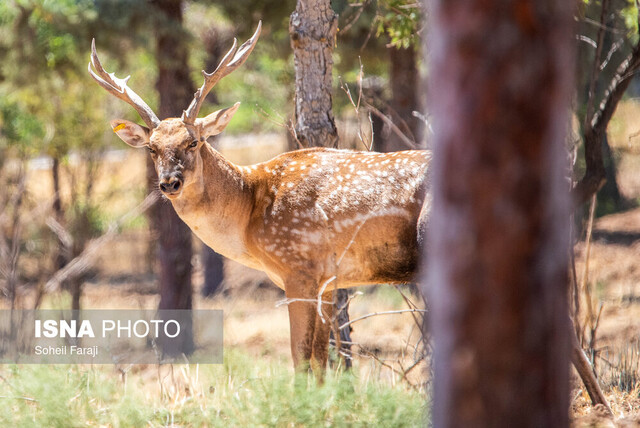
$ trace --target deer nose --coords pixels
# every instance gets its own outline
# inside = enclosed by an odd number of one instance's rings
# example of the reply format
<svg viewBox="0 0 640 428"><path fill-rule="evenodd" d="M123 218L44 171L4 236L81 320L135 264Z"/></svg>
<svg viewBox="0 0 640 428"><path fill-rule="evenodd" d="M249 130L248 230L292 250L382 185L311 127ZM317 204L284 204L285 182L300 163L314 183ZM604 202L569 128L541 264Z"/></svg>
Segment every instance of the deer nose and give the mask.
<svg viewBox="0 0 640 428"><path fill-rule="evenodd" d="M159 185L161 191L165 194L169 195L173 195L179 192L183 184L181 179L177 177L170 177L166 179L162 179Z"/></svg>

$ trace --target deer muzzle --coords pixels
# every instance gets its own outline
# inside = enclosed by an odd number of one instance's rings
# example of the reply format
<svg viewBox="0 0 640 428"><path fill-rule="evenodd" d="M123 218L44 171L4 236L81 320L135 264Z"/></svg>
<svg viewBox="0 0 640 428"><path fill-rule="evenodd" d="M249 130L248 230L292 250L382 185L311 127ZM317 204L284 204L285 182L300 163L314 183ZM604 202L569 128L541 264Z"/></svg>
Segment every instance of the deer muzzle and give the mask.
<svg viewBox="0 0 640 428"><path fill-rule="evenodd" d="M167 196L176 196L182 191L183 183L183 179L181 175L177 174L172 174L172 175L160 177L159 186L162 193Z"/></svg>

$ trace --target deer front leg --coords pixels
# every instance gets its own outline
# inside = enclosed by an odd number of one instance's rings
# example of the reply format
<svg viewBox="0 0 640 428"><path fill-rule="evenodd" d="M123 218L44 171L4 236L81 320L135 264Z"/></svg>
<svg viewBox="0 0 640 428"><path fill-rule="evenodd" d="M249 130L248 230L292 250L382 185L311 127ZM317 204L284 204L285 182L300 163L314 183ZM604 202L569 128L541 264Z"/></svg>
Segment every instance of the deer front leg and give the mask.
<svg viewBox="0 0 640 428"><path fill-rule="evenodd" d="M307 301L291 301L288 306L290 325L291 349L295 371L298 372L306 372L310 367L310 363L313 351L313 345L314 333L316 322L316 305ZM286 295L288 299L300 299L309 300L315 298L309 293L303 293L292 291L286 288Z"/></svg>

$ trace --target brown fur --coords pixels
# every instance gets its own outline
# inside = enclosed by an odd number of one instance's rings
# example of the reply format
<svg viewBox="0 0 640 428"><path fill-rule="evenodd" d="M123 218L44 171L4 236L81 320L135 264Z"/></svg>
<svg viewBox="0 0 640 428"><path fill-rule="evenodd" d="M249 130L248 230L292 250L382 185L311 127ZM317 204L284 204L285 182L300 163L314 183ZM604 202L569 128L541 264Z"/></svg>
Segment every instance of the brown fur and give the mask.
<svg viewBox="0 0 640 428"><path fill-rule="evenodd" d="M193 138L184 130L173 123L158 127L150 139L157 153L154 158L160 177L167 170L180 169L185 181L183 192L170 198L179 215L205 243L216 251L245 265L265 271L290 299L317 299L321 290L329 300L333 289L375 283L405 283L413 280L418 264L418 223L426 191L425 173L431 153L423 151L410 151L385 154L327 149L309 149L286 153L267 162L247 167L233 165L206 143L193 153L184 148ZM289 305L293 356L296 367L306 367L309 360L312 367L320 370L325 365L329 326L317 313L317 305L295 301ZM320 288L328 282L326 290Z"/></svg>
<svg viewBox="0 0 640 428"><path fill-rule="evenodd" d="M93 43L89 73L107 91L132 105L139 113L149 128L124 120L110 121L114 132L131 147L147 147L151 152L161 188L181 218L203 242L222 255L253 268L263 270L292 300L289 306L292 356L297 369L311 366L320 377L326 362L332 305L320 304L324 316L319 315L316 304L298 300L330 299L334 289L382 282L403 283L413 280L418 266L418 250L424 238L430 202L427 198L426 170L432 154L425 151L408 151L386 154L315 148L286 153L266 162L248 167L235 166L206 143L207 138L223 132L240 103L197 120L199 109L207 94L219 79L241 65L254 47L261 30L260 23L253 36L238 49L234 45L213 74L205 74L205 81L181 119L171 118L160 121L147 105L127 87L127 79L119 79L103 70Z"/></svg>

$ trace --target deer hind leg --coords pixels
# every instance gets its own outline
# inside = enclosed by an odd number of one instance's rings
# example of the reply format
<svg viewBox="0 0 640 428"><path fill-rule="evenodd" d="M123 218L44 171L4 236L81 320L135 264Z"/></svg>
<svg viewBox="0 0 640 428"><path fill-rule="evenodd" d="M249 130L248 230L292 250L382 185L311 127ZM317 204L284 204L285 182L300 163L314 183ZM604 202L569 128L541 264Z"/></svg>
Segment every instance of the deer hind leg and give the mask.
<svg viewBox="0 0 640 428"><path fill-rule="evenodd" d="M316 310L315 319L315 327L313 340L311 361L310 364L315 376L319 383L322 383L328 359L329 339L333 321L333 314L334 304L322 304L322 318L317 311L317 305L314 309ZM333 302L333 293L325 293L322 297L323 302Z"/></svg>

